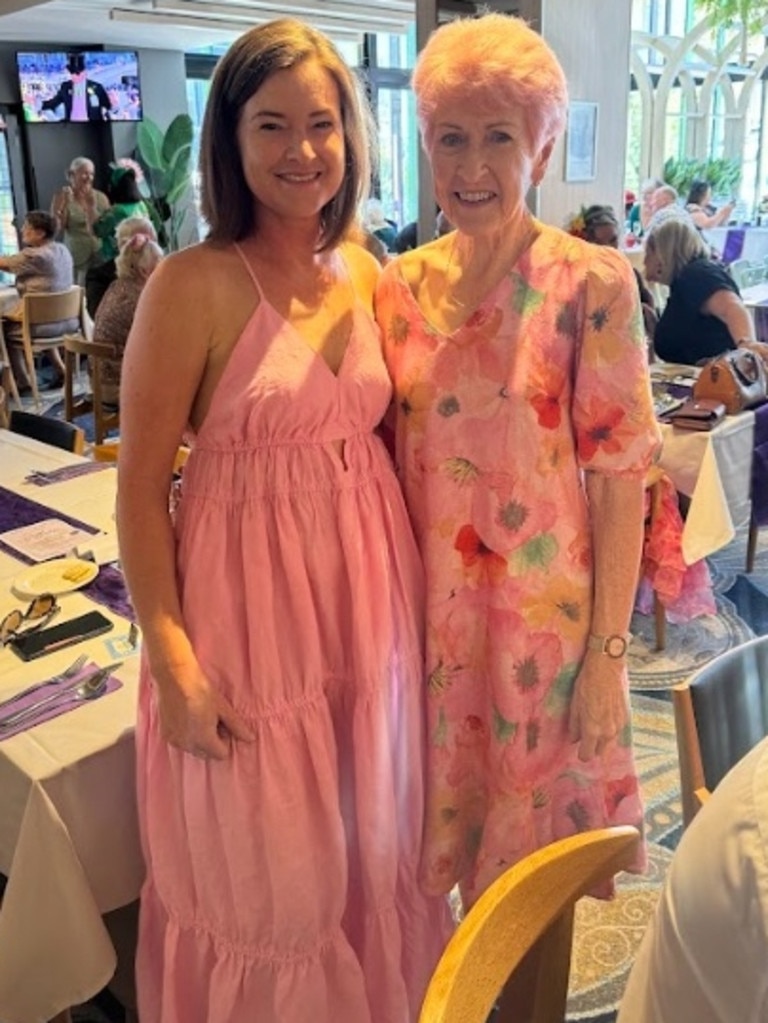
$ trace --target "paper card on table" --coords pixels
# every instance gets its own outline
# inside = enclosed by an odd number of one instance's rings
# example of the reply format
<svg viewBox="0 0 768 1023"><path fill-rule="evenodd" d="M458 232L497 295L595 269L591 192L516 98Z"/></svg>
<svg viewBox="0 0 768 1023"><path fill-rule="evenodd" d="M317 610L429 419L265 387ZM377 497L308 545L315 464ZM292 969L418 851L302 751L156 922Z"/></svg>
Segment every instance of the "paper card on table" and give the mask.
<svg viewBox="0 0 768 1023"><path fill-rule="evenodd" d="M93 535L69 523L56 518L50 518L0 534L0 540L9 547L35 562L40 562L65 555L77 545L93 539Z"/></svg>

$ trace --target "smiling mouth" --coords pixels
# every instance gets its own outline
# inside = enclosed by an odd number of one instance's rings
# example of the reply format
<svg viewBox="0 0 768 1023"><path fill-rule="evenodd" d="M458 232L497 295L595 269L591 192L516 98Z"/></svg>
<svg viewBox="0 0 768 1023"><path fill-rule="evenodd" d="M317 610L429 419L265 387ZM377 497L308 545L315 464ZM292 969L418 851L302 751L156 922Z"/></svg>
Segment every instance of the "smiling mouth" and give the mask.
<svg viewBox="0 0 768 1023"><path fill-rule="evenodd" d="M463 203L472 204L481 204L489 201L495 197L495 193L487 190L481 191L459 191L455 192L456 197Z"/></svg>
<svg viewBox="0 0 768 1023"><path fill-rule="evenodd" d="M305 184L312 183L320 177L320 172L312 172L310 173L301 174L293 173L287 173L279 174L278 177L282 180L294 184Z"/></svg>

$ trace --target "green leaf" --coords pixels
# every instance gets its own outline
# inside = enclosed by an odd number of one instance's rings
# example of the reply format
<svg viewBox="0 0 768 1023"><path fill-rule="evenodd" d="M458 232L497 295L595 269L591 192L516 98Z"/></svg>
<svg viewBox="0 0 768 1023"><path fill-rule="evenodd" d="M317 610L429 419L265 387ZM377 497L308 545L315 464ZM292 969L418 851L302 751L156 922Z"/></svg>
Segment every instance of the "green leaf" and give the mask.
<svg viewBox="0 0 768 1023"><path fill-rule="evenodd" d="M548 714L555 716L561 715L570 701L578 668L577 664L564 664L553 683L546 698L545 707Z"/></svg>
<svg viewBox="0 0 768 1023"><path fill-rule="evenodd" d="M163 133L157 124L148 117L137 124L137 147L141 158L150 168L162 171L165 167L162 155L163 139Z"/></svg>
<svg viewBox="0 0 768 1023"><path fill-rule="evenodd" d="M193 123L189 114L184 113L176 115L166 130L163 140L161 153L164 166L169 169L174 163L179 152L185 149L190 150L193 142Z"/></svg>
<svg viewBox="0 0 768 1023"><path fill-rule="evenodd" d="M495 737L500 743L507 744L513 739L518 730L518 723L507 720L494 704L493 711L493 725Z"/></svg>
<svg viewBox="0 0 768 1023"><path fill-rule="evenodd" d="M509 563L510 573L514 575L522 574L532 567L547 568L558 552L558 545L554 536L549 533L543 533L535 536L510 556Z"/></svg>

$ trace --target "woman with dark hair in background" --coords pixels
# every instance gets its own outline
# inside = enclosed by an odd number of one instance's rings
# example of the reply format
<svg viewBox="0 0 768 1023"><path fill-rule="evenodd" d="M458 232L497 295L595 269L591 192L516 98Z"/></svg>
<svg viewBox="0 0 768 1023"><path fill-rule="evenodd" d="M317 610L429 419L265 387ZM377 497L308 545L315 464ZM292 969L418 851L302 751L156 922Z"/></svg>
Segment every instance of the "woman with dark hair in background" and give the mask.
<svg viewBox="0 0 768 1023"><path fill-rule="evenodd" d="M712 189L709 183L703 180L695 180L691 185L686 201L685 208L697 228L702 229L712 228L727 223L735 207L735 202L731 201L718 209L711 205Z"/></svg>
<svg viewBox="0 0 768 1023"><path fill-rule="evenodd" d="M371 306L379 266L365 250L346 241L370 179L368 121L356 78L327 38L297 21L284 18L242 34L216 65L201 139L202 207L210 237L163 260L143 291L125 354L122 381L118 516L121 557L144 638L137 730L138 800L147 873L142 895L137 971L141 1023L407 1023L414 1020L450 927L446 901L421 895L416 880L423 825L424 752L422 570L400 488L383 444L374 432L392 395ZM186 434L193 442L174 522L169 514L168 492L177 446Z"/></svg>
<svg viewBox="0 0 768 1023"><path fill-rule="evenodd" d="M129 217L150 217L150 209L140 193L134 168L117 165L111 168L109 187L109 198L112 204L109 210L94 223L94 232L101 241L100 255L102 261L115 259L119 251L116 236L116 229L119 223Z"/></svg>

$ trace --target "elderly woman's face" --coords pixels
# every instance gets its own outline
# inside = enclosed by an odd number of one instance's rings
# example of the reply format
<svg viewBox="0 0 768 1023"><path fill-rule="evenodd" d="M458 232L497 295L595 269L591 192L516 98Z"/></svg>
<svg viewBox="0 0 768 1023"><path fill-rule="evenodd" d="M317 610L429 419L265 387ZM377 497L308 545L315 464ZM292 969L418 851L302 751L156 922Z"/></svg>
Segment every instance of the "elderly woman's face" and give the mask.
<svg viewBox="0 0 768 1023"><path fill-rule="evenodd" d="M548 142L539 153L534 153L528 138L523 112L515 108L502 108L491 113L478 113L477 106L467 99L439 104L435 111L433 132L429 151L437 202L451 223L461 231L473 235L497 231L508 222L521 215L525 207L525 196L530 186L541 182L553 145Z"/></svg>
<svg viewBox="0 0 768 1023"><path fill-rule="evenodd" d="M71 178L74 189L86 189L93 185L94 177L94 169L93 165L87 164L83 164L74 169L71 173Z"/></svg>

